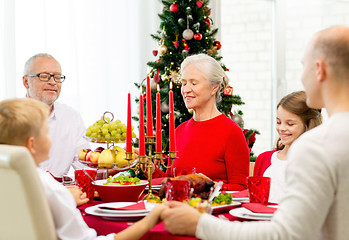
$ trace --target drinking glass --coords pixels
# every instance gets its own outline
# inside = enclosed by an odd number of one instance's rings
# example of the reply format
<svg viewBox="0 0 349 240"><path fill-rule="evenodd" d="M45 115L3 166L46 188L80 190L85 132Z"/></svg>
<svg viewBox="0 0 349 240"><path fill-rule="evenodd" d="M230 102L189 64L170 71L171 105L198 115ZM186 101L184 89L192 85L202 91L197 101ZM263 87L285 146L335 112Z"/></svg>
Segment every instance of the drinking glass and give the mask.
<svg viewBox="0 0 349 240"><path fill-rule="evenodd" d="M264 205L268 205L268 202L270 190L270 177L247 177L247 183L249 195L249 198L251 203L260 203Z"/></svg>
<svg viewBox="0 0 349 240"><path fill-rule="evenodd" d="M187 201L189 200L190 186L190 182L185 180L172 180L170 179L165 182L165 186L166 196L167 201L169 201L173 200L182 202L183 201Z"/></svg>
<svg viewBox="0 0 349 240"><path fill-rule="evenodd" d="M182 175L195 174L196 172L196 168L194 167L183 167L185 168L179 167L174 167L172 170L173 177L181 176Z"/></svg>
<svg viewBox="0 0 349 240"><path fill-rule="evenodd" d="M89 198L89 202L91 202L93 201L94 193L94 185L91 183L96 179L97 171L98 170L75 170L75 184L82 189L82 192L85 192L88 198Z"/></svg>

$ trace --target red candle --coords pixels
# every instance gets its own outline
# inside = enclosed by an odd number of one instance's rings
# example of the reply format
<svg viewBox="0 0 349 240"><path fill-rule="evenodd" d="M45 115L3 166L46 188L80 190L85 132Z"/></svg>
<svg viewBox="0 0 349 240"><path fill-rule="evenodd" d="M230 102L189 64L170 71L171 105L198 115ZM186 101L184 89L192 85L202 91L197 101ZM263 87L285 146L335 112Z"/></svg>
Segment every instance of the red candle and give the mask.
<svg viewBox="0 0 349 240"><path fill-rule="evenodd" d="M128 95L128 100L127 117L127 126L126 143L126 152L132 152L132 134L131 117L131 96L129 92Z"/></svg>
<svg viewBox="0 0 349 240"><path fill-rule="evenodd" d="M156 103L156 152L158 152L158 153L162 152L162 141L161 124L161 113L160 96L160 89L158 83L157 85Z"/></svg>
<svg viewBox="0 0 349 240"><path fill-rule="evenodd" d="M150 78L151 77L147 76L146 97L147 111L147 136L153 136L153 127L152 112L152 108L151 93Z"/></svg>
<svg viewBox="0 0 349 240"><path fill-rule="evenodd" d="M172 86L172 82L170 82L169 100L169 128L170 144L169 151L176 151L175 134L175 127L174 110L173 95Z"/></svg>
<svg viewBox="0 0 349 240"><path fill-rule="evenodd" d="M145 156L145 142L144 125L144 112L143 99L143 95L141 92L139 100L140 105L139 116L139 156Z"/></svg>

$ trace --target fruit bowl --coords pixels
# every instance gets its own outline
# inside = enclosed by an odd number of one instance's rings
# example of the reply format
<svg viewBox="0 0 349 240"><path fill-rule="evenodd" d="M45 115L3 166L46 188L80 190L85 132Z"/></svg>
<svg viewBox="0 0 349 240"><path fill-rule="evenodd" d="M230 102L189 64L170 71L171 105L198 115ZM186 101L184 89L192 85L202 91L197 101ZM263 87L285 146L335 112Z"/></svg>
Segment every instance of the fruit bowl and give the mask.
<svg viewBox="0 0 349 240"><path fill-rule="evenodd" d="M80 162L87 166L91 168L96 168L100 169L103 168L108 169L123 170L121 171L127 170L136 165L138 161L138 159L136 159L128 164L126 163L91 163L93 162L79 160L79 162Z"/></svg>
<svg viewBox="0 0 349 240"><path fill-rule="evenodd" d="M144 180L140 180L140 184L132 185L102 185L107 182L105 181L107 180L97 180L92 184L95 186L95 190L99 193L99 195L103 202L136 202L138 201L146 186L148 185L148 181Z"/></svg>

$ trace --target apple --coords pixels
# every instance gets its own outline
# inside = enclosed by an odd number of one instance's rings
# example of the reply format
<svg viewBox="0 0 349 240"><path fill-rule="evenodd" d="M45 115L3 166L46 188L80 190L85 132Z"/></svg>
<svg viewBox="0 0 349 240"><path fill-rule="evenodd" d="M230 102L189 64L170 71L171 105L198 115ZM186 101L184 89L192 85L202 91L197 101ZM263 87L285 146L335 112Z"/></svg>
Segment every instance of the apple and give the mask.
<svg viewBox="0 0 349 240"><path fill-rule="evenodd" d="M98 147L93 151L101 153L104 149L103 147Z"/></svg>
<svg viewBox="0 0 349 240"><path fill-rule="evenodd" d="M91 149L81 149L78 155L78 159L82 161L86 161L86 157L89 151L90 153Z"/></svg>
<svg viewBox="0 0 349 240"><path fill-rule="evenodd" d="M112 163L116 162L115 161L115 151L108 149L104 149L99 156L98 161L98 166L101 167L110 168L114 165Z"/></svg>
<svg viewBox="0 0 349 240"><path fill-rule="evenodd" d="M89 151L87 154L86 158L87 159L85 160L93 163L98 163L98 159L101 153L99 152L93 151Z"/></svg>

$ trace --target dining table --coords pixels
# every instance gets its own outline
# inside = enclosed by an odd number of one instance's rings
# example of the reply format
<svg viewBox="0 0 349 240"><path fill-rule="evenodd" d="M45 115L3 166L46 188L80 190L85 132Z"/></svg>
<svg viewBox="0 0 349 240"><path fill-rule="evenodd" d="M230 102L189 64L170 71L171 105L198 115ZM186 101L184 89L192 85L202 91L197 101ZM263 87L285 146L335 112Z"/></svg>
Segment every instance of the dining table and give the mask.
<svg viewBox="0 0 349 240"><path fill-rule="evenodd" d="M125 221L117 221L101 218L103 217L91 215L85 212L85 209L92 206L103 203L102 201L98 200L93 200L91 203L85 204L79 207L81 213L84 220L90 228L92 228L96 230L98 236L102 235L106 235L112 233L117 233L125 229L133 224L135 222ZM141 239L146 240L156 240L160 239L173 240L193 240L198 238L188 236L184 236L174 235L167 231L162 222L160 222L145 234ZM221 212L213 214L215 216L221 219L231 221L244 221L246 220L230 215L227 210L226 212Z"/></svg>

